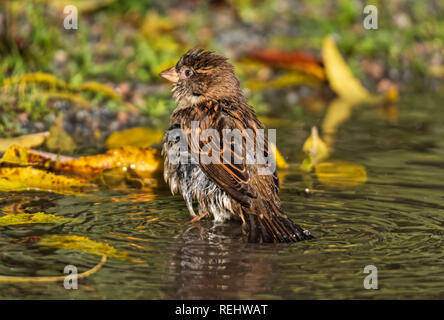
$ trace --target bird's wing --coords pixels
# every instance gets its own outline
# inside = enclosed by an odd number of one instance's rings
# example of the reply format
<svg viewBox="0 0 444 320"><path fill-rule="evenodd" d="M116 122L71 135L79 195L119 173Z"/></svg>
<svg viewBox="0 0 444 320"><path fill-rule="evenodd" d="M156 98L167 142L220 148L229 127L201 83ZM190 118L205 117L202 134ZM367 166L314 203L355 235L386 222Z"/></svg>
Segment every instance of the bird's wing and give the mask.
<svg viewBox="0 0 444 320"><path fill-rule="evenodd" d="M198 127L199 134L193 134L193 129L191 129L188 141L190 149L201 169L215 184L240 203L245 207L251 207L251 200L258 198L258 193L252 181L252 176L258 173L249 169L249 165L247 165L245 155L248 151L251 155L251 150L242 151L248 146L257 146L255 141L256 133L254 129L250 131L250 135L246 134L243 135L245 141L242 148L235 147L235 141L229 138L223 131L225 129L238 129L245 134L246 120L236 117L218 108L218 111L209 110L204 120L200 121ZM206 129L213 129L218 133L219 141L217 139L198 136ZM202 156L208 156L211 149L211 156L216 155L219 160L216 164L212 161L203 161ZM278 190L279 184L276 173L274 173L272 187ZM266 139L262 151L268 153L268 142ZM198 155L200 159L196 159Z"/></svg>

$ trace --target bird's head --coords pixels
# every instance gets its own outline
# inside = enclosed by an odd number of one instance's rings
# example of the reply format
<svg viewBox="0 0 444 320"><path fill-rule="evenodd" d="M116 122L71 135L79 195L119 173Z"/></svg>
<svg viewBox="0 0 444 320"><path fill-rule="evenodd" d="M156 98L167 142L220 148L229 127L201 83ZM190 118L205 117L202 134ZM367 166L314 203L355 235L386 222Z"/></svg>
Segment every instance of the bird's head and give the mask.
<svg viewBox="0 0 444 320"><path fill-rule="evenodd" d="M175 66L160 73L160 76L173 83L173 97L180 103L195 105L211 99L228 99L232 97L243 97L239 82L234 72L233 67L226 58L211 51L205 51L201 49L192 49L182 56Z"/></svg>

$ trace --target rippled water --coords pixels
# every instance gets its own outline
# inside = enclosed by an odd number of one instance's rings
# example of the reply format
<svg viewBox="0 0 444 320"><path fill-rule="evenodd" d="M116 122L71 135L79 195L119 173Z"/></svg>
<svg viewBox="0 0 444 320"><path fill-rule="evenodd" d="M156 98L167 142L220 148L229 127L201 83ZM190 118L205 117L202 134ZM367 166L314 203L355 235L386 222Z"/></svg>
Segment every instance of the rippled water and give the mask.
<svg viewBox="0 0 444 320"><path fill-rule="evenodd" d="M303 111L301 119L278 128L278 146L294 166L281 174L282 183L281 196L287 214L320 237L316 240L289 245L255 245L241 242L241 228L236 224L214 227L208 222L192 225L188 224L189 217L181 197L172 197L164 184L145 194L139 191L123 192L105 190L82 197L56 195L35 192L0 194L0 205L3 213L20 203L27 212L41 211L75 219L61 224L46 224L0 227L0 275L45 276L61 275L65 265L73 264L82 272L97 264L101 257L86 253L46 247L14 240L49 234L67 234L85 236L97 241L105 242L143 262L110 258L101 270L80 282L78 290L65 290L62 283L44 284L0 284L0 298L115 299L153 299L158 298L181 299L256 299L423 298L444 298L444 141L444 113L441 109L442 95L415 95L401 97L397 122L389 121L378 108L366 107L355 110L350 119L341 126L336 137L335 151L331 158L358 163L367 169L368 183L349 189L336 189L320 184L315 175L303 176L295 167L303 158L300 150L311 126L320 124L322 116ZM379 276L379 290L366 290L363 286L365 265L376 265ZM303 192L308 186L311 191L308 196Z"/></svg>

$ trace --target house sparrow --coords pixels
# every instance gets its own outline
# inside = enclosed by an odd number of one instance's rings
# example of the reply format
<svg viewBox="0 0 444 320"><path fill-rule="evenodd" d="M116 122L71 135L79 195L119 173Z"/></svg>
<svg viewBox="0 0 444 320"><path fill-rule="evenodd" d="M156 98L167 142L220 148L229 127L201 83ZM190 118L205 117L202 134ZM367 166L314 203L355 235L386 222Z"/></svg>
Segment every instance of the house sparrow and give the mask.
<svg viewBox="0 0 444 320"><path fill-rule="evenodd" d="M224 134L227 129L237 129L241 132L249 131L249 135L244 136L243 147L250 139L258 139L261 131L264 127L257 117L253 108L248 104L232 66L226 58L213 52L194 49L187 52L175 66L160 73L160 76L173 83L172 93L178 104L171 117L170 127L164 137L162 154L165 156L164 177L173 194L180 192L194 221L206 216L212 216L216 224L237 217L243 222L243 227L248 236L248 242L294 242L313 238L309 231L305 231L298 225L293 222L283 213L278 195L279 182L275 168L270 174L262 174L260 170L270 165L252 163L255 148L246 148L245 153L233 144L232 139ZM260 146L254 144L265 157L269 154L268 139ZM221 161L202 161L203 154L213 160L217 158ZM193 200L198 200L198 215L194 211ZM200 136L211 129L212 135Z"/></svg>

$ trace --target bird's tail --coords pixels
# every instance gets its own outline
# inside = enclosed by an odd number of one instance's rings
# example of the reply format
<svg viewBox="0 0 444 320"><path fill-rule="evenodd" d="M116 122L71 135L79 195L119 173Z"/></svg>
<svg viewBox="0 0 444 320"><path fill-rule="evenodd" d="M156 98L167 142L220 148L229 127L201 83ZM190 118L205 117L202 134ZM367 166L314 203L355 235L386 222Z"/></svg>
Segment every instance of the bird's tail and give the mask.
<svg viewBox="0 0 444 320"><path fill-rule="evenodd" d="M273 213L261 216L253 213L248 213L244 211L245 222L248 234L248 242L253 243L294 242L316 238L307 230L303 230L300 226L296 224L283 214L279 214Z"/></svg>

